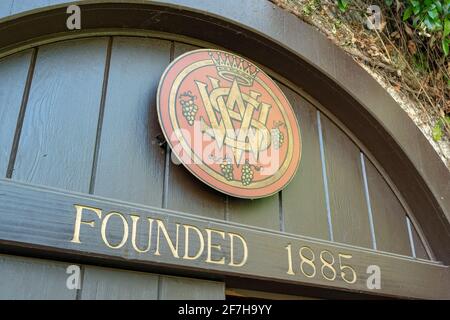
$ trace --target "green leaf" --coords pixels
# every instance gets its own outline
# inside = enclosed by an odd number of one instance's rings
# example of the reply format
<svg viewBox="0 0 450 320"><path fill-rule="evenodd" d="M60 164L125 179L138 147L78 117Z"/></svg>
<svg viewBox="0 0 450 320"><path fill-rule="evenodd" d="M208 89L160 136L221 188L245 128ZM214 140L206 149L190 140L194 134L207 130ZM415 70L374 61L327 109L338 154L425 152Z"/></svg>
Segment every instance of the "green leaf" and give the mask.
<svg viewBox="0 0 450 320"><path fill-rule="evenodd" d="M338 0L338 8L339 8L341 12L345 12L347 9L349 1L347 0Z"/></svg>
<svg viewBox="0 0 450 320"><path fill-rule="evenodd" d="M440 141L442 138L443 134L440 121L439 120L433 128L432 131L432 136L435 141Z"/></svg>
<svg viewBox="0 0 450 320"><path fill-rule="evenodd" d="M388 6L391 6L393 4L393 0L385 0L385 4Z"/></svg>
<svg viewBox="0 0 450 320"><path fill-rule="evenodd" d="M450 41L447 39L442 39L442 48L445 56L448 56L449 52L449 47Z"/></svg>
<svg viewBox="0 0 450 320"><path fill-rule="evenodd" d="M433 19L437 19L439 16L439 15L436 9L428 11L428 15Z"/></svg>
<svg viewBox="0 0 450 320"><path fill-rule="evenodd" d="M408 20L411 16L413 12L413 11L412 7L408 7L405 11L403 15L403 21L404 21Z"/></svg>
<svg viewBox="0 0 450 320"><path fill-rule="evenodd" d="M445 122L448 124L446 125L450 125L450 116L448 115L446 116L445 117Z"/></svg>
<svg viewBox="0 0 450 320"><path fill-rule="evenodd" d="M444 25L444 32L443 36L444 38L447 37L450 33L450 19L446 19Z"/></svg>
<svg viewBox="0 0 450 320"><path fill-rule="evenodd" d="M429 30L434 30L435 27L433 21L427 16L424 21L425 24Z"/></svg>

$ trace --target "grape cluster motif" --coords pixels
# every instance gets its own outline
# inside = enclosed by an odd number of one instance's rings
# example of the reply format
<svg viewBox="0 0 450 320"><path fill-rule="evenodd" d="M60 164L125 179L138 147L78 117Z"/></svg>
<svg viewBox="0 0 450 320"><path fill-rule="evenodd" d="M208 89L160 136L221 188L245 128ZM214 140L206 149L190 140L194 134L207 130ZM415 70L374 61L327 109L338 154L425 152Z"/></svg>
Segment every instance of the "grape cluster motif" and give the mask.
<svg viewBox="0 0 450 320"><path fill-rule="evenodd" d="M241 177L241 181L244 186L247 186L251 184L253 180L254 173L252 169L251 165L247 164L249 163L247 162L242 166Z"/></svg>
<svg viewBox="0 0 450 320"><path fill-rule="evenodd" d="M187 121L191 127L194 123L195 117L198 111L198 107L195 103L194 101L196 97L192 95L193 94L189 91L184 93L180 95L180 103L182 107L182 112L184 117ZM183 99L183 97L187 98L188 99Z"/></svg>
<svg viewBox="0 0 450 320"><path fill-rule="evenodd" d="M278 122L274 124L274 127L271 132L272 132L272 141L273 145L276 150L280 149L282 145L284 142L284 137L285 139L283 132L281 132L280 127L284 126L284 123L282 122Z"/></svg>
<svg viewBox="0 0 450 320"><path fill-rule="evenodd" d="M233 174L233 165L230 160L227 159L222 162L220 166L221 168L222 175L227 179L225 180L231 181L234 179Z"/></svg>

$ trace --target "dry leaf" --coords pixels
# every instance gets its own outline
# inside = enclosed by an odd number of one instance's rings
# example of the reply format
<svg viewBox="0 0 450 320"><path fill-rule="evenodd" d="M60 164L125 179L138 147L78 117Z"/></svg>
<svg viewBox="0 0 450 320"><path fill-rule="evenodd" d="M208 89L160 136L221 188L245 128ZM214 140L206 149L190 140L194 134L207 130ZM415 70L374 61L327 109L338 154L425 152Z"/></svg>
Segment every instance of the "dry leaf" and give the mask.
<svg viewBox="0 0 450 320"><path fill-rule="evenodd" d="M408 47L409 52L413 55L417 52L417 47L414 41L413 40L409 40L407 45Z"/></svg>
<svg viewBox="0 0 450 320"><path fill-rule="evenodd" d="M406 33L411 37L412 37L414 33L412 29L406 24L404 24L404 28Z"/></svg>
<svg viewBox="0 0 450 320"><path fill-rule="evenodd" d="M398 0L396 0L396 10L398 13L402 5L400 1Z"/></svg>

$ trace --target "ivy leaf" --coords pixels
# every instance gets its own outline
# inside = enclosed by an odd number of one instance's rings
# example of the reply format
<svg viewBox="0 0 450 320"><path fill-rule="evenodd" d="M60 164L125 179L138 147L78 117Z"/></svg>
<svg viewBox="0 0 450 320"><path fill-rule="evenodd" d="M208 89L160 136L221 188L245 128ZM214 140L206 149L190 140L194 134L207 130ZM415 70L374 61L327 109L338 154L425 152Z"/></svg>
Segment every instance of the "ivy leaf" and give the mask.
<svg viewBox="0 0 450 320"><path fill-rule="evenodd" d="M413 11L412 7L408 7L405 11L403 15L403 21L404 21L408 20L411 16L413 12Z"/></svg>
<svg viewBox="0 0 450 320"><path fill-rule="evenodd" d="M436 9L432 10L430 10L428 11L428 15L434 20L438 18L439 15Z"/></svg>
<svg viewBox="0 0 450 320"><path fill-rule="evenodd" d="M443 36L444 38L448 36L450 33L450 18L448 19L446 19L444 25L444 32Z"/></svg>
<svg viewBox="0 0 450 320"><path fill-rule="evenodd" d="M338 0L338 8L339 8L341 12L345 12L347 10L348 6L349 0Z"/></svg>

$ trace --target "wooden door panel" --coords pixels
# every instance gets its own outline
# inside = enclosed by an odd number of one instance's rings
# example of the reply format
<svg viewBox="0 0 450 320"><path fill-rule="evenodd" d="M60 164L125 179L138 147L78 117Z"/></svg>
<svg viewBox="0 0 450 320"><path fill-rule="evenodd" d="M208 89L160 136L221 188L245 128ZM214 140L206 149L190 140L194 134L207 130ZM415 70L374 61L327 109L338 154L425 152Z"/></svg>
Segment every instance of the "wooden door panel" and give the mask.
<svg viewBox="0 0 450 320"><path fill-rule="evenodd" d="M391 252L410 256L412 255L406 221L406 212L397 198L391 189L371 162L365 158L365 166L367 175L368 187L372 212L377 250Z"/></svg>
<svg viewBox="0 0 450 320"><path fill-rule="evenodd" d="M17 180L82 192L88 192L90 183L101 94L107 44L107 38L98 38L61 42L39 48L19 145L12 177Z"/></svg>
<svg viewBox="0 0 450 320"><path fill-rule="evenodd" d="M421 239L420 238L414 226L411 225L412 233L412 240L413 238L415 256L418 258L422 259L429 260L430 258Z"/></svg>
<svg viewBox="0 0 450 320"><path fill-rule="evenodd" d="M0 2L0 19L2 18L10 15L11 9L13 5L13 1L15 0L3 0L1 1Z"/></svg>
<svg viewBox="0 0 450 320"><path fill-rule="evenodd" d="M68 3L71 1L65 0L13 0L13 4L11 8L11 14L15 14L35 9L63 3ZM5 0L0 0L3 1Z"/></svg>
<svg viewBox="0 0 450 320"><path fill-rule="evenodd" d="M165 300L221 300L225 299L225 287L224 283L212 281L166 276L161 276L160 289L160 299Z"/></svg>
<svg viewBox="0 0 450 320"><path fill-rule="evenodd" d="M368 210L364 192L363 177L360 159L360 151L344 133L325 116L321 116L321 125L323 133L324 149L326 164L331 214L331 221L333 229L334 241L363 247L372 248L371 234L369 222Z"/></svg>
<svg viewBox="0 0 450 320"><path fill-rule="evenodd" d="M0 60L0 89L0 177L6 177L7 169L15 134L25 88L27 81L27 77L30 67L32 52L26 51Z"/></svg>
<svg viewBox="0 0 450 320"><path fill-rule="evenodd" d="M101 136L95 183L94 194L132 202L160 207L162 204L165 152L157 143L157 136L161 134L156 111L156 93L159 80L169 61L171 43L167 41L139 38L116 37L113 42L107 92Z"/></svg>
<svg viewBox="0 0 450 320"><path fill-rule="evenodd" d="M319 135L317 121L317 110L303 98L299 95L286 87L281 85L281 87L294 109L300 127L302 146L302 152L300 164L297 172L294 178L282 192L282 205L286 232L314 237L322 239L330 239L326 205L322 172L322 165L320 159L320 152Z"/></svg>
<svg viewBox="0 0 450 320"><path fill-rule="evenodd" d="M117 269L104 268L92 266L84 266L83 279L83 284L80 296L82 300L156 300L158 297L158 275Z"/></svg>
<svg viewBox="0 0 450 320"><path fill-rule="evenodd" d="M66 283L69 275L66 272L68 264L47 260L29 258L7 255L0 255L0 300L43 300L47 299L66 300L76 300L76 289L71 290L67 288Z"/></svg>

